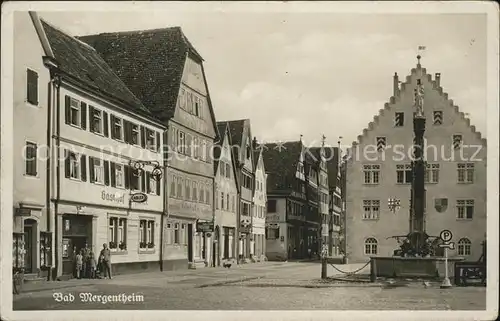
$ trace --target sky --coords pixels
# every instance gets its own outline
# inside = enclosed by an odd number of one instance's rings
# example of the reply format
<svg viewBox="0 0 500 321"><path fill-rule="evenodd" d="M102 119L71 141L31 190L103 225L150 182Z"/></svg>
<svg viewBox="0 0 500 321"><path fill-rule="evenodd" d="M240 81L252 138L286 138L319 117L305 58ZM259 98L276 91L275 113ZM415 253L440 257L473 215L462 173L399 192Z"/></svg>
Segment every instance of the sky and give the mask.
<svg viewBox="0 0 500 321"><path fill-rule="evenodd" d="M205 60L204 66L215 115L217 120L250 118L252 134L263 142L298 140L302 134L305 142L319 142L324 134L328 145L335 146L342 135L342 145L350 145L389 99L392 94L393 75L396 71L403 81L415 66L418 46L426 46L420 62L430 74L441 72L441 85L461 111L465 112L479 131L486 137L486 15L478 14L374 14L294 12L271 12L175 11L156 11L146 12L38 12L41 17L72 35L76 36L96 33L180 26L187 37Z"/></svg>

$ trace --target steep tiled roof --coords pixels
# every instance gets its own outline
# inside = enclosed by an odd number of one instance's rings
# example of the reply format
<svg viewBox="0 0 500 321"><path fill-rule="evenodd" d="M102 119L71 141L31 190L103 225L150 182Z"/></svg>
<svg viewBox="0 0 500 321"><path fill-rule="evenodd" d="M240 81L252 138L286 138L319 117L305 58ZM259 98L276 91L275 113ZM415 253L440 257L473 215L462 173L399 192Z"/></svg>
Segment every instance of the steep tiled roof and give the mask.
<svg viewBox="0 0 500 321"><path fill-rule="evenodd" d="M235 145L240 146L242 142L245 123L245 119L241 119L243 120L235 120L229 121L227 122L229 127L232 140L232 143Z"/></svg>
<svg viewBox="0 0 500 321"><path fill-rule="evenodd" d="M201 57L184 35L180 27L167 28L150 30L110 33L103 33L96 35L83 36L79 38L93 47L113 69L131 90L159 119L164 120L171 118L174 114L187 54L190 53L202 61Z"/></svg>
<svg viewBox="0 0 500 321"><path fill-rule="evenodd" d="M227 124L227 122L217 122L217 128L220 136L220 140L216 144L213 155L214 157L214 174L216 174L218 167L219 160L221 152L221 149L224 143L224 140L226 136Z"/></svg>
<svg viewBox="0 0 500 321"><path fill-rule="evenodd" d="M113 70L99 55L95 50L84 43L52 26L45 21L41 20L42 25L50 46L61 71L94 90L114 99L124 103L134 111L139 111L144 114L150 115L149 111L145 108L139 99L131 92L120 78L115 74Z"/></svg>
<svg viewBox="0 0 500 321"><path fill-rule="evenodd" d="M265 148L263 148L263 157L265 169L268 174L267 187L268 191L289 190L293 188L297 167L303 147L302 142L298 141L287 142L282 145L274 143L265 144Z"/></svg>

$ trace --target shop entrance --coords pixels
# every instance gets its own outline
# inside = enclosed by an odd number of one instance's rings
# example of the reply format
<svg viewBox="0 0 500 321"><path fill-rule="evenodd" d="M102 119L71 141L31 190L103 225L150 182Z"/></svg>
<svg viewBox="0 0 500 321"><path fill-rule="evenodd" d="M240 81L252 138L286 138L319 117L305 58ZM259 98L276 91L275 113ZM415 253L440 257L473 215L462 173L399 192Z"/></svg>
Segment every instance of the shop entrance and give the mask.
<svg viewBox="0 0 500 321"><path fill-rule="evenodd" d="M87 245L96 252L99 248L93 248L92 239L92 216L84 215L63 215L63 227L62 225L63 235L62 244L63 274L75 275L75 261L77 253Z"/></svg>
<svg viewBox="0 0 500 321"><path fill-rule="evenodd" d="M33 246L34 241L36 241L34 232L35 228L36 221L30 219L24 220L24 246L25 250L24 261L24 265L25 273L32 273L34 269L34 258L35 256L32 250L36 249L36 246Z"/></svg>

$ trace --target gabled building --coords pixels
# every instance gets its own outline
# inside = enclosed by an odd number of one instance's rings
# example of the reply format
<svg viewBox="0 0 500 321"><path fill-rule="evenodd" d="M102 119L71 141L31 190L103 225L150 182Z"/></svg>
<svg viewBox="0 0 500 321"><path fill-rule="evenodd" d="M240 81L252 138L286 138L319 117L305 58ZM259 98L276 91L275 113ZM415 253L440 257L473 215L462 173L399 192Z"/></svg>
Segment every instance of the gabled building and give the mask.
<svg viewBox="0 0 500 321"><path fill-rule="evenodd" d="M161 150L164 126L157 121L96 52L93 48L39 18L36 13L30 13L33 28L27 26L15 30L32 30L28 37L37 38L43 53L39 51L22 50L24 56L31 56L31 62L44 62L45 70L40 63L28 71L28 102L43 111L37 118L39 125L33 127L19 116L14 117L20 123L14 128L30 135L30 159L26 159L27 180L33 175L35 188L23 197L33 198L45 191L46 222L41 221L41 217L23 219L24 238L30 246L31 254L25 260L25 269L30 272L53 269L54 277L72 277L75 270L74 260L75 254L86 246L98 255L104 243L108 245L112 253L113 273L119 273L138 269L157 269L160 264L161 223L163 208L163 193L160 178L152 173L163 161ZM46 137L44 162L38 162L37 142L31 141L34 137L38 140ZM38 164L44 164L44 187L37 186ZM39 73L43 76L44 84L37 82L38 77L31 77ZM26 13L19 13L20 21L27 22ZM24 210L26 201L19 198L19 207ZM36 93L43 93L43 101L36 99ZM43 233L42 225L49 233Z"/></svg>
<svg viewBox="0 0 500 321"><path fill-rule="evenodd" d="M215 141L219 139L214 113L203 66L203 59L192 45L179 27L160 29L110 33L79 37L93 47L134 94L167 129L164 139L169 146L165 148L164 159L165 176L167 183L165 187L168 196L165 201L165 237L162 250L164 259L163 269L173 269L208 266L211 248L211 241L209 237L213 232L214 208L214 167L211 152Z"/></svg>
<svg viewBox="0 0 500 321"><path fill-rule="evenodd" d="M266 246L266 255L269 260L281 260L305 258L309 247L313 248L314 242L317 238L318 229L317 184L312 182L312 177L317 180L313 173L315 170L310 168L315 166L308 162L305 155L305 148L301 140L293 142L265 144L263 148L263 158L267 174L267 204L266 227L267 231Z"/></svg>
<svg viewBox="0 0 500 321"><path fill-rule="evenodd" d="M345 232L345 227L343 224L343 208L342 191L343 187L342 180L342 170L340 166L340 156L338 147L329 147L325 149L327 162L328 176L328 185L329 203L328 207L329 211L328 231L328 255L333 258L341 259L342 255L342 250L343 239Z"/></svg>
<svg viewBox="0 0 500 321"><path fill-rule="evenodd" d="M486 141L443 90L439 73L432 76L419 62L401 85L397 73L393 79L393 95L374 119L353 144L347 164L346 201L347 241L347 255L351 262L365 262L373 255L392 256L399 246L396 236L406 235L409 231L410 192L412 177L411 161L412 157L414 104L414 91L419 81L424 87L423 112L426 120L424 155L427 167L425 175L425 228L428 235L438 236L441 230L448 229L453 233L452 241L456 243L455 249L448 251L449 255L463 257L468 261L476 261L481 255L481 242L485 239L486 225L486 166L487 148ZM401 207L393 210L388 206L399 202Z"/></svg>
<svg viewBox="0 0 500 321"><path fill-rule="evenodd" d="M215 196L216 200L215 205L215 221L214 244L214 258L211 265L216 266L220 266L222 261L232 261L237 259L237 250L239 227L238 221L240 205L239 176L239 172L236 163L236 155L232 146L231 136L227 122L219 122L217 125L221 139L216 145L214 149L214 154Z"/></svg>
<svg viewBox="0 0 500 321"><path fill-rule="evenodd" d="M255 241L252 254L257 261L264 260L266 253L266 239L265 234L267 206L267 190L266 186L267 176L265 169L263 158L263 148L258 143L256 138L254 137L252 146L254 151L253 159L254 163L254 172L255 180L253 198L253 215L252 234Z"/></svg>
<svg viewBox="0 0 500 321"><path fill-rule="evenodd" d="M239 220L239 234L238 236L239 242L237 247L238 251L238 259L244 261L250 261L254 244L254 239L252 234L253 214L253 197L254 191L253 187L255 183L252 138L250 124L250 119L242 119L223 122L219 123L227 123L231 138L233 152L237 169L240 192L240 208L238 222Z"/></svg>

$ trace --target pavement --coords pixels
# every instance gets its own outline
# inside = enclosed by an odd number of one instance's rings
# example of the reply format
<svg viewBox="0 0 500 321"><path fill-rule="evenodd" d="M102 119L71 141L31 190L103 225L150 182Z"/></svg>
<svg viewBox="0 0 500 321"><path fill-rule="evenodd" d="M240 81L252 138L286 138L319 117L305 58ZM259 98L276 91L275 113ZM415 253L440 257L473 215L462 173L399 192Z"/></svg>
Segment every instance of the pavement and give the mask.
<svg viewBox="0 0 500 321"><path fill-rule="evenodd" d="M448 289L439 289L439 283L431 283L426 286L421 282L403 282L398 286L389 286L383 281L374 283L364 282L343 282L332 279L320 280L321 265L317 262L264 262L233 266L229 269L221 268L204 268L192 270L141 273L116 276L112 279L84 280L86 279L25 284L22 293L13 297L13 310L30 310L133 309L155 309L188 310L204 309L213 310L285 310L296 309L381 310L406 309L436 310L465 309L480 310L486 308L486 289L482 287L455 287ZM344 272L351 272L361 268L364 264L335 265ZM328 273L329 277L343 276L340 272L329 266ZM369 265L360 270L359 274L369 274Z"/></svg>

